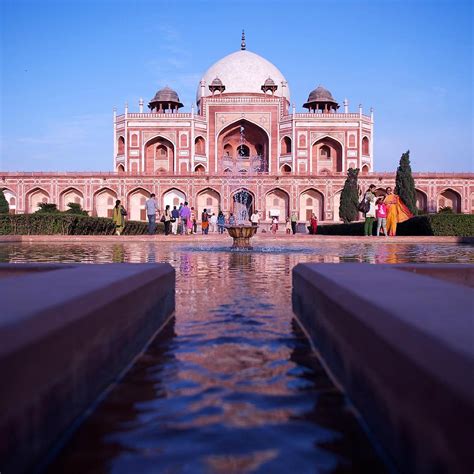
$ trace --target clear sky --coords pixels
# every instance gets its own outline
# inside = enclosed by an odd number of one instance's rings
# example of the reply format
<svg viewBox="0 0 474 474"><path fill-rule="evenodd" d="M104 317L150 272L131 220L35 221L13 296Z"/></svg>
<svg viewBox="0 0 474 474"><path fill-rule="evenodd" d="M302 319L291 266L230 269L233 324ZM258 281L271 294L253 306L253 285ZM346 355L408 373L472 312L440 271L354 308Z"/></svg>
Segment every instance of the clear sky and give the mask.
<svg viewBox="0 0 474 474"><path fill-rule="evenodd" d="M115 105L122 114L125 101L129 103L130 111L137 111L140 96L147 102L161 86L168 85L176 89L188 112L194 100L198 81L208 67L224 56L239 49L241 29L245 27L248 49L270 60L282 71L289 83L292 101L299 112L310 91L320 84L328 88L340 103L347 97L354 112L361 102L366 113L372 105L375 111L375 171L394 171L402 152L410 148L413 171L473 171L473 7L471 1L397 0L346 1L288 0L195 1L45 0L1 0L1 128L0 170L54 170L110 171L113 164L112 110Z"/></svg>

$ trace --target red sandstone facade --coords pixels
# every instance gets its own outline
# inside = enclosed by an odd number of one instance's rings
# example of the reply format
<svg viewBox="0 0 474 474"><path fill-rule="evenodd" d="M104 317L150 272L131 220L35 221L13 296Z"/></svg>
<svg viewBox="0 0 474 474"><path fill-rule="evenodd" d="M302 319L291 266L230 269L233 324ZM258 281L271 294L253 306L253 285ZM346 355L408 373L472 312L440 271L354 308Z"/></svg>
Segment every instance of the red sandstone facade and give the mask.
<svg viewBox="0 0 474 474"><path fill-rule="evenodd" d="M299 114L291 105L288 85L279 70L263 58L246 50L244 40L241 50L224 58L211 67L200 82L197 93L197 110L192 109L190 113L179 113L180 103L177 93L167 87L159 91L149 104L150 113L143 112L143 100L139 104L139 113L129 112L127 105L124 114L118 115L114 112L114 173L2 173L0 182L13 213L35 212L39 202L54 202L64 211L70 201L80 203L91 215L110 216L116 199L121 199L129 211L129 217L134 220L145 220L144 202L151 192L155 193L163 209L166 204L177 205L186 200L200 212L205 208L215 211L233 212L235 204L232 196L244 189L250 193L249 207L260 211L263 221L270 221L270 215L279 215L281 221L293 211L297 211L300 221L305 222L314 211L321 221L339 221L339 200L348 167L361 168L360 183L362 190L373 182L380 189L394 185L395 174L373 172L374 117L372 111L365 115L360 105L357 112L349 112L348 102L344 99L343 112L338 112L339 106L329 91L320 87L311 92L305 107L309 112ZM455 212L474 213L474 173L414 173L418 208L432 212L449 205Z"/></svg>

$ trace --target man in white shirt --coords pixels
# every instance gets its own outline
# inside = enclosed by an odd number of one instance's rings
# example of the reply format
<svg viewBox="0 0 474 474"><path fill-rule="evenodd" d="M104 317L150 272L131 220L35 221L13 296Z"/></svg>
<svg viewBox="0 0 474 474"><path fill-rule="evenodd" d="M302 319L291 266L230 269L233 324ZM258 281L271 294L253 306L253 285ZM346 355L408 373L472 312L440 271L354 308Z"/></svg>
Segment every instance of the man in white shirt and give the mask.
<svg viewBox="0 0 474 474"><path fill-rule="evenodd" d="M251 217L251 221L253 226L258 226L260 218L257 210L255 210Z"/></svg>
<svg viewBox="0 0 474 474"><path fill-rule="evenodd" d="M213 232L217 232L217 217L214 212L209 219L210 225L210 231Z"/></svg>

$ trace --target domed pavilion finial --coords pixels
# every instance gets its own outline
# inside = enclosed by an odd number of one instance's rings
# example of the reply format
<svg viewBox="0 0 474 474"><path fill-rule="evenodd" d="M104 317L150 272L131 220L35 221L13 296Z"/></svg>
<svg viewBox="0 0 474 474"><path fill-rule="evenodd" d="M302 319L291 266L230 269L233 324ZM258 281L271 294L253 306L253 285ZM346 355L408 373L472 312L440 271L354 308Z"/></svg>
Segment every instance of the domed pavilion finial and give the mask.
<svg viewBox="0 0 474 474"><path fill-rule="evenodd" d="M241 45L241 50L246 50L246 47L245 34L244 30L242 30Z"/></svg>

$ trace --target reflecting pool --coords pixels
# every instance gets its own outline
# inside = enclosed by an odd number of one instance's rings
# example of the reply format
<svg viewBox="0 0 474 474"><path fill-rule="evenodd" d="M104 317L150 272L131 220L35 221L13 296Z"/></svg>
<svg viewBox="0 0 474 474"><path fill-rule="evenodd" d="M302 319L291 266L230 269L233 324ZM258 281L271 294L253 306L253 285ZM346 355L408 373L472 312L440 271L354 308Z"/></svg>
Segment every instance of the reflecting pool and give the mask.
<svg viewBox="0 0 474 474"><path fill-rule="evenodd" d="M233 251L216 244L140 243L107 244L0 244L0 262L169 262L176 270L176 317L139 358L76 432L47 471L53 473L244 473L387 472L344 396L332 382L293 318L291 307L291 269L299 262L368 262L373 263L440 262L474 263L474 247L449 244L397 244L393 243L286 245L256 246L252 252Z"/></svg>

